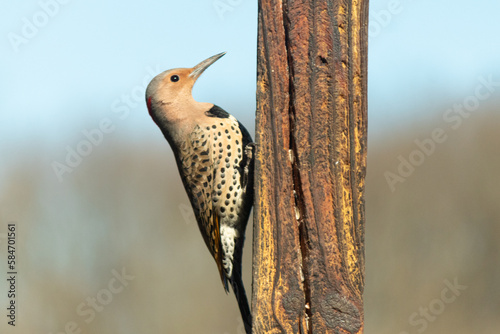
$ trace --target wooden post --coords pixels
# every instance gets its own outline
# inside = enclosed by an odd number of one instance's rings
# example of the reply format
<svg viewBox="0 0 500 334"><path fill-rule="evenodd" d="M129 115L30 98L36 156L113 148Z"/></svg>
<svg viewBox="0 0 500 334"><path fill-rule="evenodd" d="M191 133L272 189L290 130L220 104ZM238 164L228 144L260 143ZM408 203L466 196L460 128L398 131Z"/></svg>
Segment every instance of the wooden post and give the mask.
<svg viewBox="0 0 500 334"><path fill-rule="evenodd" d="M363 333L364 243L364 183L366 167L367 110L367 48L368 0L259 0L258 61L257 69L256 172L254 220L253 289L252 301L254 333Z"/></svg>

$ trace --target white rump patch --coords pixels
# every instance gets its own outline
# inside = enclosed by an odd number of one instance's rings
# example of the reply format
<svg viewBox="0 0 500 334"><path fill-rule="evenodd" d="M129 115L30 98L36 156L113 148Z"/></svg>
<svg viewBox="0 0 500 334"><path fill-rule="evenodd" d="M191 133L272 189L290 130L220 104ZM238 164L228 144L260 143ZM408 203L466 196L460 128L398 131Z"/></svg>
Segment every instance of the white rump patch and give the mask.
<svg viewBox="0 0 500 334"><path fill-rule="evenodd" d="M229 226L223 225L221 227L220 225L221 244L222 242L223 258L222 262L227 277L230 278L232 275L233 264L233 260L235 248L235 240L238 236L237 230Z"/></svg>

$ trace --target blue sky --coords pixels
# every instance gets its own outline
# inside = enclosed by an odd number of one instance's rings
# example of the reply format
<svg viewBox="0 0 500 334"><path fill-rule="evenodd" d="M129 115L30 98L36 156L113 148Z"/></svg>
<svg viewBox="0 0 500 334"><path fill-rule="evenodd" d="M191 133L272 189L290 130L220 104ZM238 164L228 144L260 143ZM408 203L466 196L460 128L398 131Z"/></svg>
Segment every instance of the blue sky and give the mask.
<svg viewBox="0 0 500 334"><path fill-rule="evenodd" d="M500 39L496 37L500 32L500 22L494 18L500 11L500 2L484 0L472 2L468 1L419 1L401 0L400 12L392 17L390 22L378 35L370 37L369 52L369 105L370 131L376 135L387 130L386 126L410 125L420 118L429 116L433 113L442 114L445 108L471 94L478 83L478 77L491 75L500 82ZM377 14L388 8L391 1L371 1L370 20L371 25L382 19L377 19Z"/></svg>
<svg viewBox="0 0 500 334"><path fill-rule="evenodd" d="M257 3L249 0L111 2L64 0L27 1L20 3L5 2L1 13L0 42L0 66L2 98L0 104L0 129L3 149L35 145L60 151L81 136L81 131L97 126L103 118L111 118L117 127L117 133L127 137L157 140L158 133L148 115L143 100L131 102L127 117L118 118L112 107L126 95L140 96L140 90L144 91L143 82L151 78L150 73L176 67L189 67L218 52L227 51L227 55L205 72L195 87L194 93L196 100L216 103L234 114L253 131L254 125ZM442 112L439 105L459 100L471 93L480 76L494 75L500 80L499 60L500 56L500 19L500 2L489 0L467 1L431 0L372 0L370 4L369 98L370 138L375 140L393 126L407 127L427 113ZM12 42L14 34L23 37L23 30L30 36L19 44ZM40 25L35 32L26 29L26 21ZM226 11L218 12L216 4L226 3Z"/></svg>

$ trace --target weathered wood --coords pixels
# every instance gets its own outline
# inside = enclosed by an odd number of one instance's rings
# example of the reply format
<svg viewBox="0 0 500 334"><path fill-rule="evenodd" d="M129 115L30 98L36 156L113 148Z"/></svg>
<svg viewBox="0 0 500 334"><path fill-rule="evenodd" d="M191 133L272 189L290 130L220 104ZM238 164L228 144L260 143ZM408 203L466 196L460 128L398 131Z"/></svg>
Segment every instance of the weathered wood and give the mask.
<svg viewBox="0 0 500 334"><path fill-rule="evenodd" d="M367 42L368 0L331 0L325 1L259 0L256 143L256 198L254 212L253 296L252 301L254 333L363 333L364 241L364 182L366 166L367 104Z"/></svg>

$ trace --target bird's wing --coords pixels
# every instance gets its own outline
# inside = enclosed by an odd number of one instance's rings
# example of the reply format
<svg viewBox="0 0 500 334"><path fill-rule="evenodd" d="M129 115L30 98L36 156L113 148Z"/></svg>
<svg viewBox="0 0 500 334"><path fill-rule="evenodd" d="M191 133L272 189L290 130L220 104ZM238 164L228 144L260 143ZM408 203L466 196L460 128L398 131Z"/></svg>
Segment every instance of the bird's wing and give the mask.
<svg viewBox="0 0 500 334"><path fill-rule="evenodd" d="M243 136L237 120L232 116L227 113L228 117L213 117L211 126L212 132L212 150L214 162L214 174L213 209L220 218L221 233L222 263L224 271L226 277L231 278L233 269L236 249L235 241L241 237L237 228L241 219L242 209L244 202L242 179L243 170L242 165L244 153Z"/></svg>
<svg viewBox="0 0 500 334"><path fill-rule="evenodd" d="M223 284L227 290L226 278L223 274L222 263L222 252L220 240L220 218L213 205L212 194L214 190L214 185L215 173L213 159L213 152L210 147L211 143L211 134L207 129L196 126L190 135L188 140L182 144L179 152L181 164L180 173L186 190L189 196L198 224L200 231L207 246L210 252L216 261Z"/></svg>

